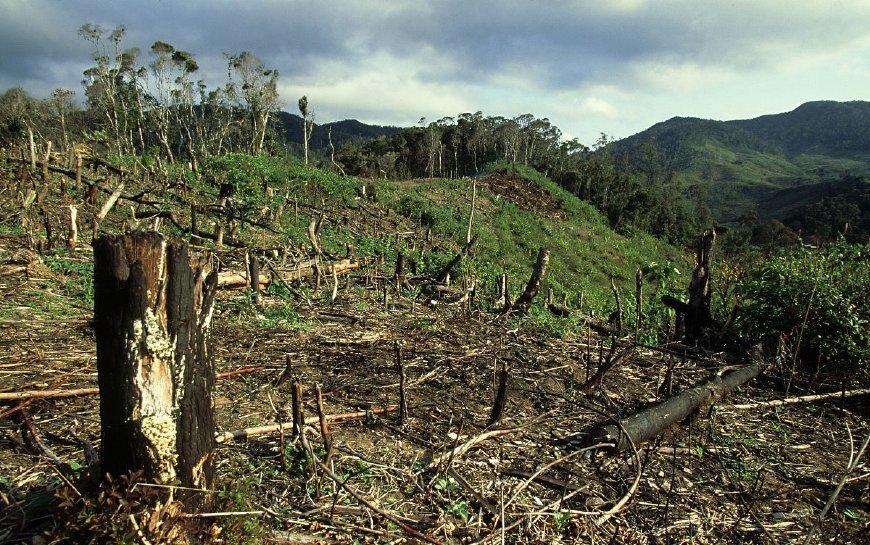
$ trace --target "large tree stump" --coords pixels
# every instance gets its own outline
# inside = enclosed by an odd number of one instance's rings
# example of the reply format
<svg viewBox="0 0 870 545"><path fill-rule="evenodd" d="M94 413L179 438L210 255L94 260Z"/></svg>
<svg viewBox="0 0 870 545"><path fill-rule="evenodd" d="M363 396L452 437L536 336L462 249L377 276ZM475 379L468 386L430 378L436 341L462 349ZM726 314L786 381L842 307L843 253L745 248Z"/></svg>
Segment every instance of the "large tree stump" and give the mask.
<svg viewBox="0 0 870 545"><path fill-rule="evenodd" d="M711 302L712 293L710 280L711 274L712 253L716 235L715 231L711 229L704 234L697 248L697 263L690 282L688 307L689 311L686 317L686 335L689 340L696 341L704 335L706 329L712 325Z"/></svg>
<svg viewBox="0 0 870 545"><path fill-rule="evenodd" d="M213 489L215 466L215 428L212 399L215 376L212 360L210 329L217 275L208 257L190 255L186 242L169 242L157 232L136 232L123 236L104 236L94 241L94 324L96 332L98 377L100 396L102 470L116 475L143 469L147 479L162 483L177 483L184 487L206 490ZM205 508L211 500L208 494L181 490L179 496L189 509Z"/></svg>

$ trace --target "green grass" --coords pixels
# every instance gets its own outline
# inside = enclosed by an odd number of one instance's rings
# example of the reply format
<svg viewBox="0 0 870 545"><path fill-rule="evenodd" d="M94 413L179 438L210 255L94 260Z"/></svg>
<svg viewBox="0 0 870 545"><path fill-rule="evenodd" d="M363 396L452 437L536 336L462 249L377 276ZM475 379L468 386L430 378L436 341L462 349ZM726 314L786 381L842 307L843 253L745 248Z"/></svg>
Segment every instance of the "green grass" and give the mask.
<svg viewBox="0 0 870 545"><path fill-rule="evenodd" d="M479 293L491 293L496 276L504 271L508 272L511 297L516 298L525 286L540 248L545 247L551 251L551 260L542 295L552 286L559 301L565 292L575 305L580 293L584 294L584 307L603 312L612 310L613 302L609 281L612 275L626 299L632 299L635 271L652 263L680 259L674 248L640 232L623 235L611 231L599 212L532 169L522 168L513 172L545 188L566 213L554 218L523 209L482 189L478 190L473 230L480 238L461 268L464 273L477 279ZM379 193L382 203L449 241L439 254L423 255L424 269L433 272L449 260L465 241L471 192L469 180L436 180L403 182L393 191ZM556 332L561 329L545 323L544 327Z"/></svg>

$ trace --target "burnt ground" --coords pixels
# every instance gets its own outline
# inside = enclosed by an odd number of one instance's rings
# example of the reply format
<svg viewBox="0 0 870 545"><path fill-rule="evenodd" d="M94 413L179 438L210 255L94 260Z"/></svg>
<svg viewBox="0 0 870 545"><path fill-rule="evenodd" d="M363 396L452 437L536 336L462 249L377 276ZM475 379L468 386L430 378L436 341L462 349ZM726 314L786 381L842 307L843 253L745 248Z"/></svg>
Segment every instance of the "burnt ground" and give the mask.
<svg viewBox="0 0 870 545"><path fill-rule="evenodd" d="M802 543L843 476L851 452L869 432L866 396L787 405L735 408L781 397L774 368L701 414L632 452L616 455L584 448L585 435L596 423L631 414L667 394L661 387L668 366L674 367L672 392L703 382L727 363L722 355L641 348L637 357L607 375L601 389L586 397L577 388L607 355L611 341L583 328L567 338L553 338L521 321L453 306L427 306L407 293L384 304L377 290L367 288L363 270L340 290L334 305L317 296L312 307L298 301L296 318L285 324L266 323L240 292L220 292L213 329L217 373L239 372L218 380L215 403L219 430L233 430L288 420L291 380L275 386L288 361L303 384L306 416L315 415L314 386L321 384L327 415L366 411L370 414L331 423L334 446L330 464L342 485L313 468L301 447L269 434L218 445L220 497L246 495L247 529L261 543L416 543L423 538L442 543ZM0 392L96 387L95 343L89 323L90 313L57 289L66 279L43 264L21 237L7 235L0 239L0 294L6 318L0 323ZM53 516L52 499L70 477L62 469L86 467L99 443L98 397L84 395L65 399L39 399L0 406L0 543L45 543L64 533ZM845 483L813 542L866 544L870 522L867 457ZM373 413L397 402L399 383L395 343L400 342L407 376L408 420L400 425L394 412ZM509 368L508 398L501 423L487 430L499 368ZM323 441L314 425L307 437L318 452ZM364 506L348 489L375 507Z"/></svg>

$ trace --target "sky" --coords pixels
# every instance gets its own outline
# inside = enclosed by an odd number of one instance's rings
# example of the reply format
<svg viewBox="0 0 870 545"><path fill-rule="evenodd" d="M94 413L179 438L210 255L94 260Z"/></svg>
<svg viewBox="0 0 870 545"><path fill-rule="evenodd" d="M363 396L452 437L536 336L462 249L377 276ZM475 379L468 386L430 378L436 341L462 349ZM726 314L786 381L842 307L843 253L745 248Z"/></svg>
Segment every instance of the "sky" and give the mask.
<svg viewBox="0 0 870 545"><path fill-rule="evenodd" d="M194 54L202 77L211 88L223 84L227 75L225 55L250 51L280 73L279 89L285 111L295 112L299 96L306 95L319 123L354 118L367 123L406 126L478 110L489 116L512 117L526 113L551 120L566 136L591 146L602 133L621 139L677 115L721 120L749 118L788 111L810 100L870 100L870 0L365 0L182 0L0 0L0 92L19 85L35 97L44 98L55 88L72 89L82 98L82 72L92 64L93 46L77 34L83 24L96 24L109 31L122 24L127 28L122 47L138 47L146 64L150 47L157 39Z"/></svg>

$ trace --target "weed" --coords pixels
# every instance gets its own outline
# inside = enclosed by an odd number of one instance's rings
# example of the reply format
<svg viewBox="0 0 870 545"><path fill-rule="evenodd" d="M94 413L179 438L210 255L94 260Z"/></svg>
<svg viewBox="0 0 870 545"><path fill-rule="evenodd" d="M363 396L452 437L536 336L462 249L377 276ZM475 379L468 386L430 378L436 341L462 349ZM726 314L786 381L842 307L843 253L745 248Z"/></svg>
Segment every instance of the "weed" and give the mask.
<svg viewBox="0 0 870 545"><path fill-rule="evenodd" d="M470 508L467 500L450 500L444 507L444 511L462 519L463 521L467 521L470 513Z"/></svg>
<svg viewBox="0 0 870 545"><path fill-rule="evenodd" d="M571 519L571 513L567 512L559 512L553 514L554 523L559 531L563 531L567 526Z"/></svg>
<svg viewBox="0 0 870 545"><path fill-rule="evenodd" d="M221 530L220 534L221 542L233 545L254 545L262 542L266 535L267 531L259 518L246 517L224 517L218 520L218 524ZM218 493L219 507L226 511L249 511L256 508L258 494L256 481L252 477L242 477L231 481L223 486Z"/></svg>

